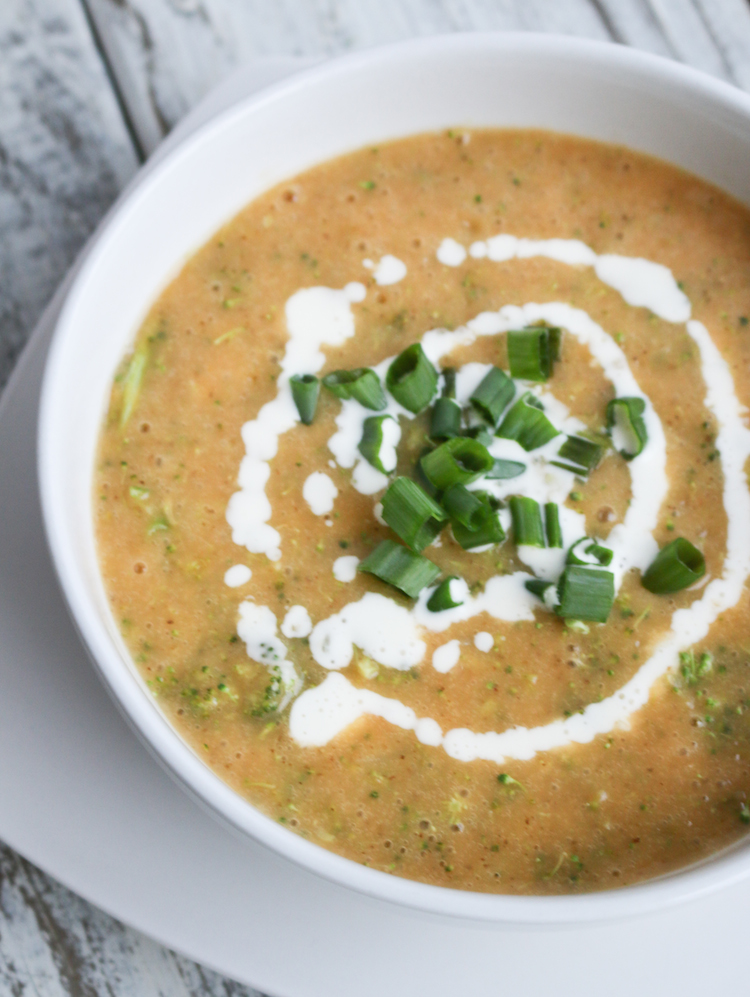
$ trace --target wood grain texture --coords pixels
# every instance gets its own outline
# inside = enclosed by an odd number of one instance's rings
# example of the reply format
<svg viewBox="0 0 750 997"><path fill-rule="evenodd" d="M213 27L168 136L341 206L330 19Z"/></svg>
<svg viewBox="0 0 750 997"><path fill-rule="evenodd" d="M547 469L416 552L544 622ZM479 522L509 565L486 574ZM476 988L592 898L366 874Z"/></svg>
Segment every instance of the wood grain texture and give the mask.
<svg viewBox="0 0 750 997"><path fill-rule="evenodd" d="M4 381L22 343L84 240L136 167L139 151L148 152L202 95L236 67L261 55L328 55L408 37L461 30L518 30L549 31L612 40L685 61L750 90L750 7L747 0L0 0L0 385ZM250 997L254 992L177 956L95 909L0 844L0 997Z"/></svg>
<svg viewBox="0 0 750 997"><path fill-rule="evenodd" d="M91 41L84 14L76 0L4 0L0 6L0 384L4 383L25 338L87 237L137 165L132 146L102 64Z"/></svg>

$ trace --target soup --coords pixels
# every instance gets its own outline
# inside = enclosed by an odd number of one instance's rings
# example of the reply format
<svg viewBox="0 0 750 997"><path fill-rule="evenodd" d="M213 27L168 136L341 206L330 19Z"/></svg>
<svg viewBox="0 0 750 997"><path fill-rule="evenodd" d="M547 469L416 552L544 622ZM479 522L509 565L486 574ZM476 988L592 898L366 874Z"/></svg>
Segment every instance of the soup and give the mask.
<svg viewBox="0 0 750 997"><path fill-rule="evenodd" d="M458 130L386 143L318 166L256 199L197 252L153 306L115 377L96 467L94 505L102 574L121 633L150 692L183 738L233 789L290 830L361 864L433 884L487 892L549 894L609 889L671 872L728 846L748 830L750 497L744 470L750 446L744 407L750 399L750 217L746 209L703 181L633 151L536 131Z"/></svg>

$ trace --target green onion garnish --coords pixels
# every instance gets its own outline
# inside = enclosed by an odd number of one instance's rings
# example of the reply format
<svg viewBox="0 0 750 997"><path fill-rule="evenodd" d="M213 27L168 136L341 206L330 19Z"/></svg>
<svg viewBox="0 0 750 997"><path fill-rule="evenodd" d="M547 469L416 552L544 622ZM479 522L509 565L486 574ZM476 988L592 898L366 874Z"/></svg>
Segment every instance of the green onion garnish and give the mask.
<svg viewBox="0 0 750 997"><path fill-rule="evenodd" d="M485 517L485 507L476 493L469 491L463 484L456 484L447 489L442 496L441 503L451 520L460 523L472 532L478 529Z"/></svg>
<svg viewBox="0 0 750 997"><path fill-rule="evenodd" d="M428 479L440 492L456 484L469 484L490 471L493 465L493 459L486 448L476 440L464 437L457 437L447 441L421 458L421 468Z"/></svg>
<svg viewBox="0 0 750 997"><path fill-rule="evenodd" d="M366 408L377 411L384 409L387 403L382 385L375 371L369 368L357 368L352 370L337 370L325 376L322 382L325 388L337 397L343 399L354 399Z"/></svg>
<svg viewBox="0 0 750 997"><path fill-rule="evenodd" d="M580 477L585 477L595 469L601 461L605 448L600 444L581 436L569 436L558 450L557 459L551 461L552 464L573 472Z"/></svg>
<svg viewBox="0 0 750 997"><path fill-rule="evenodd" d="M476 529L471 530L458 521L452 521L451 526L454 538L459 545L466 550L471 550L478 547L502 543L505 539L505 532L502 526L497 509L493 507L488 496L483 492L472 493L480 498L483 508L483 515Z"/></svg>
<svg viewBox="0 0 750 997"><path fill-rule="evenodd" d="M511 479L520 475L526 470L526 465L520 462L497 458L494 461L492 469L486 474L486 478L490 480L504 480Z"/></svg>
<svg viewBox="0 0 750 997"><path fill-rule="evenodd" d="M441 582L427 601L427 609L432 612L438 612L457 607L463 605L463 599L456 600L451 590L451 583L459 580L457 576L450 576Z"/></svg>
<svg viewBox="0 0 750 997"><path fill-rule="evenodd" d="M439 567L421 555L412 551L393 541L387 539L381 542L358 566L358 570L372 574L398 589L411 598L416 598L421 590L434 582L440 573Z"/></svg>
<svg viewBox="0 0 750 997"><path fill-rule="evenodd" d="M565 569L558 583L558 604L554 607L557 614L568 619L593 621L603 623L607 621L614 599L614 573L605 570L569 564Z"/></svg>
<svg viewBox="0 0 750 997"><path fill-rule="evenodd" d="M590 538L584 537L573 543L566 556L566 564L573 565L595 565L608 566L613 558L613 551L599 544Z"/></svg>
<svg viewBox="0 0 750 997"><path fill-rule="evenodd" d="M541 447L560 433L543 413L540 401L530 392L526 392L510 409L496 432L497 436L517 441L527 452Z"/></svg>
<svg viewBox="0 0 750 997"><path fill-rule="evenodd" d="M614 399L608 403L606 410L606 422L615 447L625 459L630 460L640 454L648 439L647 431L643 415L645 408L645 401L638 397L624 397Z"/></svg>
<svg viewBox="0 0 750 997"><path fill-rule="evenodd" d="M512 377L536 382L546 381L552 374L554 361L558 359L562 331L558 328L533 327L528 329L509 331L507 335L507 345L510 370Z"/></svg>
<svg viewBox="0 0 750 997"><path fill-rule="evenodd" d="M562 533L559 518L559 508L557 504L549 502L544 505L545 530L547 545L550 548L562 548L563 544Z"/></svg>
<svg viewBox="0 0 750 997"><path fill-rule="evenodd" d="M447 518L446 512L411 479L404 477L398 477L391 484L382 499L383 510L382 515L385 521L413 550L420 552L435 539Z"/></svg>
<svg viewBox="0 0 750 997"><path fill-rule="evenodd" d="M455 399L456 372L455 368L449 367L447 368L443 368L441 372L443 379L442 397L451 399Z"/></svg>
<svg viewBox="0 0 750 997"><path fill-rule="evenodd" d="M503 371L496 367L492 367L474 391L470 398L470 403L479 414L493 427L497 426L502 413L515 395L515 386L512 381Z"/></svg>
<svg viewBox="0 0 750 997"><path fill-rule="evenodd" d="M461 435L478 441L484 446L488 448L494 442L494 436L488 429L486 425L474 425L463 430Z"/></svg>
<svg viewBox="0 0 750 997"><path fill-rule="evenodd" d="M705 560L703 554L687 540L679 537L662 548L641 579L642 585L649 591L656 594L667 594L683 590L698 581L705 573Z"/></svg>
<svg viewBox="0 0 750 997"><path fill-rule="evenodd" d="M544 601L545 594L554 584L553 582L540 579L534 578L525 581L524 585L527 590L539 598Z"/></svg>
<svg viewBox="0 0 750 997"><path fill-rule="evenodd" d="M509 502L515 541L518 546L522 545L533 546L542 548L546 547L545 534L539 502L525 496L512 496Z"/></svg>
<svg viewBox="0 0 750 997"><path fill-rule="evenodd" d="M311 374L301 375L297 374L290 377L290 383L293 399L303 425L309 425L313 422L319 398L320 384L318 378Z"/></svg>
<svg viewBox="0 0 750 997"><path fill-rule="evenodd" d="M432 410L429 436L433 439L443 440L458 436L461 431L461 406L454 400L447 397L442 397L436 400Z"/></svg>
<svg viewBox="0 0 750 997"><path fill-rule="evenodd" d="M358 448L363 457L373 466L382 473L389 474L395 469L395 465L388 467L383 464L382 454L384 439L384 423L388 420L395 422L391 416L372 416L365 419L363 425L363 433Z"/></svg>
<svg viewBox="0 0 750 997"><path fill-rule="evenodd" d="M386 385L390 393L404 408L416 414L427 406L435 393L438 377L437 371L427 358L420 343L415 343L408 347L391 363L386 376Z"/></svg>

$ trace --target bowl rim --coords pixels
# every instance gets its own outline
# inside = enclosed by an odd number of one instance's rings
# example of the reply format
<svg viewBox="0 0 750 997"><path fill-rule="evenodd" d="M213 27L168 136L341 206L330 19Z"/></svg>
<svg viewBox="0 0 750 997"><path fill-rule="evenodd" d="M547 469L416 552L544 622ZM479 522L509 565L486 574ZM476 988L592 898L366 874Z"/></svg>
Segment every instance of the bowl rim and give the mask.
<svg viewBox="0 0 750 997"><path fill-rule="evenodd" d="M151 753L201 807L234 832L249 836L313 873L374 898L435 915L509 925L546 925L581 924L636 915L694 899L750 876L750 848L741 841L699 863L637 885L570 896L524 896L482 893L422 883L368 868L302 838L258 810L214 774L168 722L117 650L91 600L56 498L57 485L52 468L56 413L65 351L75 332L74 315L98 260L129 215L161 176L217 133L255 109L278 100L320 80L343 76L369 65L416 56L423 52L525 51L536 56L557 55L586 61L591 66L605 62L650 79L651 83L668 82L740 112L750 124L750 95L695 69L649 53L612 43L566 36L513 32L470 32L411 39L351 53L312 66L237 102L179 141L144 175L140 170L106 214L86 248L83 261L66 298L57 323L46 362L40 402L37 444L37 463L44 528L57 577L74 624L102 682L125 719Z"/></svg>

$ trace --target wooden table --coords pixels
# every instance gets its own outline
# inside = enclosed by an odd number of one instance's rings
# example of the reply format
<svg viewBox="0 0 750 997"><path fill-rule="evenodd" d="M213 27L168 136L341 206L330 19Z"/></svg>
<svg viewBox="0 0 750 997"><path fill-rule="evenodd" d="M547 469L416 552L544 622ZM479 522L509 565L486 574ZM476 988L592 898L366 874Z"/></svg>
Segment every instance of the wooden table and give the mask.
<svg viewBox="0 0 750 997"><path fill-rule="evenodd" d="M4 384L36 320L90 232L125 183L162 138L196 101L235 67L266 55L324 56L413 36L465 30L523 30L565 33L628 44L684 61L750 90L750 5L747 0L0 0L0 385ZM191 995L234 997L252 992L158 946L82 901L10 850L0 845L0 997L33 994L42 997L185 997Z"/></svg>

